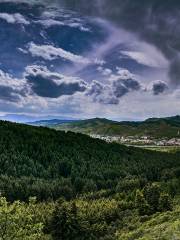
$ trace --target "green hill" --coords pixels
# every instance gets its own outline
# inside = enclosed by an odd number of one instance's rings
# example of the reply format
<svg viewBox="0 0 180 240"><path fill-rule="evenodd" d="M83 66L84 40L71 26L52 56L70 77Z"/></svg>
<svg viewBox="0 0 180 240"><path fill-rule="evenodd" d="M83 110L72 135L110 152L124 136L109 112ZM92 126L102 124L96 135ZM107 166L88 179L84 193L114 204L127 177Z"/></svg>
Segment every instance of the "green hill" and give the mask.
<svg viewBox="0 0 180 240"><path fill-rule="evenodd" d="M160 138L165 137L169 138L178 137L180 136L180 116L175 116L177 117L163 118L154 118L141 122L118 122L105 119L101 119L97 118L88 120L77 121L72 123L68 123L64 124L51 126L57 130L62 130L69 131L78 132L86 134L96 134L114 136L135 136L139 137L143 136L147 136L155 138Z"/></svg>

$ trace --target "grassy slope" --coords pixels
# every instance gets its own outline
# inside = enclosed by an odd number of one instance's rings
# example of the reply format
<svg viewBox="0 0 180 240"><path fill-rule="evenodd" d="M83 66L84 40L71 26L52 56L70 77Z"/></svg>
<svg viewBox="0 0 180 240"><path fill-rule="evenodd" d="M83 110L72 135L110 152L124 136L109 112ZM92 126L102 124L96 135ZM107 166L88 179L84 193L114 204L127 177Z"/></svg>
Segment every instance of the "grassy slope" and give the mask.
<svg viewBox="0 0 180 240"><path fill-rule="evenodd" d="M171 213L170 211L162 213L157 213L149 217L145 217L139 218L138 216L133 219L128 219L128 217L127 216L127 221L131 221L129 223L129 230L126 229L128 228L122 229L117 233L118 239L119 240L157 240L155 239L164 240L176 239L179 240L180 238L180 198L178 198L176 203L175 203L173 211Z"/></svg>

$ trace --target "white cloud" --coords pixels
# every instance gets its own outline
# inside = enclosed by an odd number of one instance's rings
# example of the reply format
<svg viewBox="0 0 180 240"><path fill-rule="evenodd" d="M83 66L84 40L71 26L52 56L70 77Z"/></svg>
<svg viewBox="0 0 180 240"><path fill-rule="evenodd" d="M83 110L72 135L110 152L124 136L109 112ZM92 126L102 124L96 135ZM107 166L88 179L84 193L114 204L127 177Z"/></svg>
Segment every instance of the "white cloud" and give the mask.
<svg viewBox="0 0 180 240"><path fill-rule="evenodd" d="M10 75L9 74L4 72L1 69L0 71L0 102L4 102L4 103L8 102L15 103L20 103L28 92L28 88L26 85L26 81L23 79L18 79L14 78Z"/></svg>
<svg viewBox="0 0 180 240"><path fill-rule="evenodd" d="M19 89L20 90L24 88L26 84L26 81L23 79L19 79L15 78L9 74L4 72L5 71L0 70L0 85L3 86L7 86L15 89Z"/></svg>
<svg viewBox="0 0 180 240"><path fill-rule="evenodd" d="M67 22L64 23L65 25L73 28L77 28L84 32L88 32L91 30L87 27L83 26L83 24L79 22L71 22L71 21L68 23L69 22L65 23Z"/></svg>
<svg viewBox="0 0 180 240"><path fill-rule="evenodd" d="M123 80L132 79L136 79L136 76L129 71L129 70L122 68L116 67L116 72L115 74L111 74L109 78L109 81L115 81L120 79Z"/></svg>
<svg viewBox="0 0 180 240"><path fill-rule="evenodd" d="M35 65L30 65L32 66L27 66L25 69L24 77L26 77L28 75L37 76L39 75L45 78L51 78L55 83L60 84L63 82L69 83L82 82L85 84L83 80L77 77L69 76L64 75L57 72L53 72L49 71L47 67L43 66Z"/></svg>
<svg viewBox="0 0 180 240"><path fill-rule="evenodd" d="M82 31L83 32L89 32L91 31L89 27L87 25L86 27L86 22L83 18L83 21L82 18L74 17L74 12L69 11L65 10L62 11L57 9L55 11L55 9L51 11L45 11L42 15L42 19L35 21L35 22L40 24L47 28L58 25L61 26L65 26L73 28L76 28Z"/></svg>
<svg viewBox="0 0 180 240"><path fill-rule="evenodd" d="M46 60L54 60L60 58L70 61L74 63L89 64L90 64L90 60L87 59L82 56L74 54L70 52L66 51L61 48L57 48L51 45L37 45L33 43L30 43L29 46L29 51L32 55L34 57L41 57Z"/></svg>
<svg viewBox="0 0 180 240"><path fill-rule="evenodd" d="M96 69L104 76L108 76L112 74L112 70L107 68L102 68L104 67L100 66Z"/></svg>
<svg viewBox="0 0 180 240"><path fill-rule="evenodd" d="M22 15L18 13L12 14L4 13L0 13L0 18L4 20L8 23L13 24L17 24L15 23L20 24L22 24L27 25L31 23L25 19Z"/></svg>
<svg viewBox="0 0 180 240"><path fill-rule="evenodd" d="M94 63L98 65L103 66L106 62L105 61L101 59L95 58Z"/></svg>
<svg viewBox="0 0 180 240"><path fill-rule="evenodd" d="M162 59L160 62L160 59L155 59L150 56L150 55L143 52L135 51L121 51L121 55L122 54L127 57L134 60L138 63L146 66L155 68L160 67L161 67L163 66L159 63L162 62ZM165 65L165 62L164 63Z"/></svg>
<svg viewBox="0 0 180 240"><path fill-rule="evenodd" d="M52 19L46 19L42 20L39 20L35 22L38 23L48 28L52 26L56 26L57 25L62 26L66 25L61 21L60 21Z"/></svg>

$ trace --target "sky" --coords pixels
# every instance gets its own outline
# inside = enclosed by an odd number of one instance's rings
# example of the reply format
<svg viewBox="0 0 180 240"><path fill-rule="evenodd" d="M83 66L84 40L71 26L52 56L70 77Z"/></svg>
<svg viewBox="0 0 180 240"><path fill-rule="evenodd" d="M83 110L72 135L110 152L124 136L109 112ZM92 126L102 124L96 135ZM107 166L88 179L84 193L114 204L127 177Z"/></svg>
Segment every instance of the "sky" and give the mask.
<svg viewBox="0 0 180 240"><path fill-rule="evenodd" d="M179 25L180 19L180 2L175 0L168 1L156 0L111 0L93 0L89 3L85 0L28 1L24 0L0 0L0 118L21 121L56 118L65 119L82 119L98 117L119 120L141 120L152 117L160 117L176 115L180 114L180 57L179 53L180 47L180 29Z"/></svg>

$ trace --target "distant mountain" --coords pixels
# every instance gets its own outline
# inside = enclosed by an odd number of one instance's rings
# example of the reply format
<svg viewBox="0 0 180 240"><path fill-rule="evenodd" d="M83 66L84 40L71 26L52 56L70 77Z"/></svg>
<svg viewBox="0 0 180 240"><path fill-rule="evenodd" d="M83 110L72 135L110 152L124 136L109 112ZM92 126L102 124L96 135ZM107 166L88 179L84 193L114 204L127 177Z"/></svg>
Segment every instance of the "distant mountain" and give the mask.
<svg viewBox="0 0 180 240"><path fill-rule="evenodd" d="M27 123L31 125L32 124L37 122L37 126L38 124L38 122L45 121L47 121L48 124L48 121L54 121L51 119L58 120L63 120L64 122L64 119L72 120L76 120L76 121L78 120L70 117L60 116L53 116L47 115L43 117L41 116L37 116L21 114L7 114L0 116L0 120L13 122L20 123ZM46 120L43 120L44 119ZM58 125L58 122L57 123Z"/></svg>
<svg viewBox="0 0 180 240"><path fill-rule="evenodd" d="M127 121L121 122L113 121L106 119L97 118L86 120L76 121L68 123L56 124L52 126L57 130L63 130L67 131L78 132L86 134L96 134L112 136L135 136L139 137L143 136L147 136L155 138L159 138L168 137L166 138L180 137L180 116L173 116L175 117L159 118L154 118L148 119L144 121L138 122L133 122Z"/></svg>
<svg viewBox="0 0 180 240"><path fill-rule="evenodd" d="M22 114L5 114L7 115L0 116L0 120L9 121L18 123L22 123L36 121L40 119L35 117Z"/></svg>
<svg viewBox="0 0 180 240"><path fill-rule="evenodd" d="M53 127L54 125L58 125L70 123L72 123L76 120L66 120L56 119L53 119L49 120L42 120L31 122L26 123L29 125L36 126L43 126L48 127L52 126Z"/></svg>
<svg viewBox="0 0 180 240"><path fill-rule="evenodd" d="M164 118L151 118L146 120L145 122L152 123L157 123L157 122L161 123L163 122L170 125L180 127L180 116L178 115L176 116Z"/></svg>

